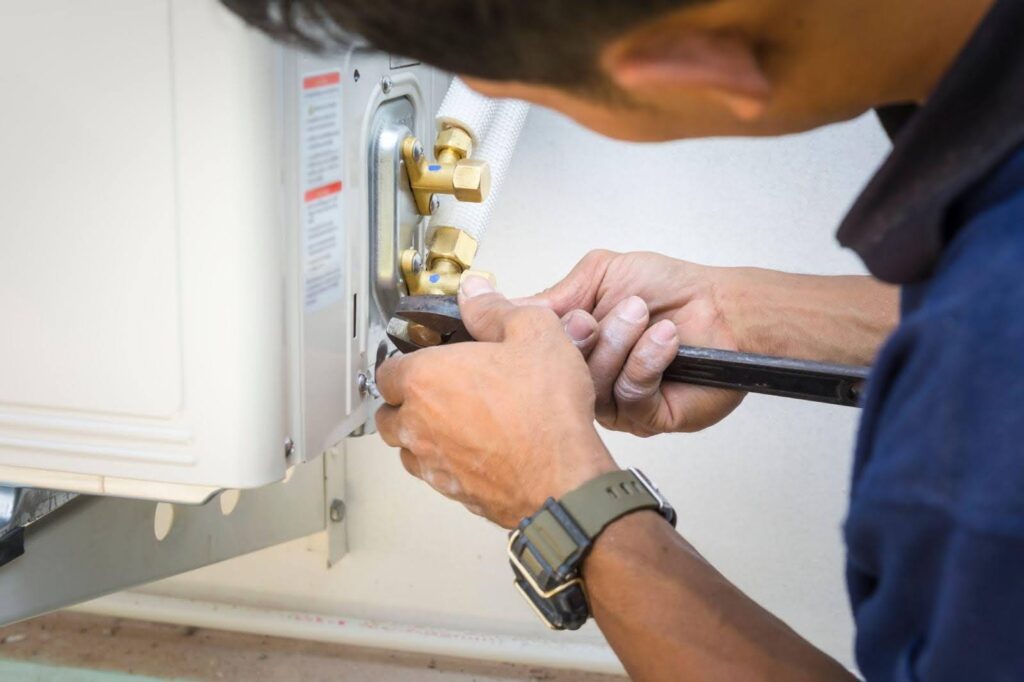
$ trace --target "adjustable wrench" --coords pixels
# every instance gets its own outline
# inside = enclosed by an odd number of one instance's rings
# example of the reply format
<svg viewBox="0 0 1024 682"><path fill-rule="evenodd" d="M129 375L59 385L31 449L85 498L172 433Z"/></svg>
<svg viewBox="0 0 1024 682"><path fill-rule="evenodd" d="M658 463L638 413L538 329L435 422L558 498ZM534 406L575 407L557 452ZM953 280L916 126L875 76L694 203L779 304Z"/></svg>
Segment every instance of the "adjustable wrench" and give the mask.
<svg viewBox="0 0 1024 682"><path fill-rule="evenodd" d="M676 357L663 374L664 380L854 407L859 404L870 367L827 363L698 347L680 346ZM452 296L433 296L421 295L402 298L387 328L388 336L400 351L407 353L426 347L473 340L462 321L456 298Z"/></svg>

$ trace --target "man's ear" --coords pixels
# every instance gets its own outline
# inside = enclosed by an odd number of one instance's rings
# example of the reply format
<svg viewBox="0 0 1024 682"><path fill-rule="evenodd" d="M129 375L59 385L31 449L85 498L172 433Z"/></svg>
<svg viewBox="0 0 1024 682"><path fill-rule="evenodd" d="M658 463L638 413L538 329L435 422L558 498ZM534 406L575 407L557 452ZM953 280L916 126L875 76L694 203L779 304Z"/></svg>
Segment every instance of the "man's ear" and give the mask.
<svg viewBox="0 0 1024 682"><path fill-rule="evenodd" d="M666 26L662 29L625 37L608 46L601 56L601 65L613 82L639 101L656 101L675 94L684 95L690 100L702 95L728 108L740 120L751 121L761 117L772 94L771 84L758 60L755 47L739 36Z"/></svg>

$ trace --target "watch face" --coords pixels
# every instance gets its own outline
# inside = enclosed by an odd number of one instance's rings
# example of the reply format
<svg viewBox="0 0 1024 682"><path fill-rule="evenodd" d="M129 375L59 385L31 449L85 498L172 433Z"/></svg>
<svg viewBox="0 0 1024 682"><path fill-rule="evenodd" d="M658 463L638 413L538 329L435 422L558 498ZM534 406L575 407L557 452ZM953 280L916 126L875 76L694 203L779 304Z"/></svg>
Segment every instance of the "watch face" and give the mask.
<svg viewBox="0 0 1024 682"><path fill-rule="evenodd" d="M541 575L535 576L523 561L524 554L532 551L531 545L526 537L519 529L511 533L508 549L508 555L515 578L514 586L546 626L555 630L576 630L584 624L590 615L586 593L582 579L574 571L568 578L546 590L542 588L537 579L543 577L551 578L552 574L538 564Z"/></svg>

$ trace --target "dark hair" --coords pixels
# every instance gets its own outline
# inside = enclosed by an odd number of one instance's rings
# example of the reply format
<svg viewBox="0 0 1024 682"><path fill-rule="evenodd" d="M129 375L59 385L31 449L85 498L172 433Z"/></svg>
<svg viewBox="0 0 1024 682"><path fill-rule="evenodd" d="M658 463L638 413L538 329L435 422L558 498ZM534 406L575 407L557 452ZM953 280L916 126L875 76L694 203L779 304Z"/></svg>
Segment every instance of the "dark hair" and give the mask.
<svg viewBox="0 0 1024 682"><path fill-rule="evenodd" d="M596 62L601 48L610 40L665 13L699 0L223 0L224 4L249 23L275 38L321 52L344 48L361 39L378 49L416 59L449 71L494 80L516 80L554 85L571 89L601 89L604 79Z"/></svg>

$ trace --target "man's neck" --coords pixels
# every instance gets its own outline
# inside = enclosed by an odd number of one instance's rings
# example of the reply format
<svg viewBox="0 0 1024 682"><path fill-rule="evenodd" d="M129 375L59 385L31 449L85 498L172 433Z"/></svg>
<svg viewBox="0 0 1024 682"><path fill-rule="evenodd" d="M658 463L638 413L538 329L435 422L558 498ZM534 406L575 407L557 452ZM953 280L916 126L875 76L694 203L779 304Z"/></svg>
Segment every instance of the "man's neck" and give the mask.
<svg viewBox="0 0 1024 682"><path fill-rule="evenodd" d="M918 7L918 22L910 18L901 31L890 36L895 43L903 42L901 69L892 75L899 77L889 80L888 85L895 99L924 103L930 96L975 32L981 22L995 4L995 0L914 0L906 3L883 3L889 6L904 4Z"/></svg>
<svg viewBox="0 0 1024 682"><path fill-rule="evenodd" d="M869 109L889 104L926 101L993 5L995 0L808 0L804 2L777 5L776 15L766 17L770 24L768 68L775 73L772 81L783 84L779 91L779 106L791 110L799 121L800 112L806 112L808 127L830 120L841 120L855 116Z"/></svg>

